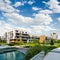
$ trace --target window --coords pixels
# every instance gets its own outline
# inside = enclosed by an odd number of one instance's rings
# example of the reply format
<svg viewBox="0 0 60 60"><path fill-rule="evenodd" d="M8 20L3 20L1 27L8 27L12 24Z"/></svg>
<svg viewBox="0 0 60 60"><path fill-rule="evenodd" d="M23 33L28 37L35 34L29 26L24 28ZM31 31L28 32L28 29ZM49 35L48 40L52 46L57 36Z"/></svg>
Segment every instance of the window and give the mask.
<svg viewBox="0 0 60 60"><path fill-rule="evenodd" d="M15 31L18 32L18 30Z"/></svg>

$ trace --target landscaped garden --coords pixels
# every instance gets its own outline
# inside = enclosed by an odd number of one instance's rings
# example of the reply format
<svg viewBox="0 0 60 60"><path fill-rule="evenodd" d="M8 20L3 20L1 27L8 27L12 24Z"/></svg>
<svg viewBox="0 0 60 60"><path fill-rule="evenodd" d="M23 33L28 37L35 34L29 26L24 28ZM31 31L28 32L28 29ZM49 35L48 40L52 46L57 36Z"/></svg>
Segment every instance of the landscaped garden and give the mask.
<svg viewBox="0 0 60 60"><path fill-rule="evenodd" d="M60 47L60 40L56 41L54 41L53 39L48 43L40 43L42 44L36 43L32 43L26 44L33 47L30 47L28 51L26 52L25 56L25 60L29 60L30 59L37 54L42 51L45 51L45 55L53 49Z"/></svg>
<svg viewBox="0 0 60 60"><path fill-rule="evenodd" d="M37 54L42 51L45 51L45 55L53 49L56 48L60 47L60 40L56 41L55 41L52 39L50 39L52 40L47 43L46 41L42 43L39 43L39 41L35 39L35 40L32 41L34 42L26 43L25 43L20 39L19 43L16 39L16 41L13 45L12 43L12 46L21 46L19 47L24 46L21 48L29 48L25 55L25 60L29 60L30 59ZM3 41L0 40L0 44L7 45L7 43Z"/></svg>

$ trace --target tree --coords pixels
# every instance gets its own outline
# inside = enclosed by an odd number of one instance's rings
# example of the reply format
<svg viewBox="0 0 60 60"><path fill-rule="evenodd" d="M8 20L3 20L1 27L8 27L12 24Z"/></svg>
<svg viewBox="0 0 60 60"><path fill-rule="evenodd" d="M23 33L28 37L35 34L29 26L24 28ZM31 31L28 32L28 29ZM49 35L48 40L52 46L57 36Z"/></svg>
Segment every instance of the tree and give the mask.
<svg viewBox="0 0 60 60"><path fill-rule="evenodd" d="M50 45L54 45L54 42L52 38L50 44Z"/></svg>
<svg viewBox="0 0 60 60"><path fill-rule="evenodd" d="M24 44L21 37L20 38L19 44L22 45Z"/></svg>
<svg viewBox="0 0 60 60"><path fill-rule="evenodd" d="M39 40L37 39L33 39L33 43L39 43Z"/></svg>
<svg viewBox="0 0 60 60"><path fill-rule="evenodd" d="M19 42L18 39L16 39L15 44L17 44L18 46Z"/></svg>

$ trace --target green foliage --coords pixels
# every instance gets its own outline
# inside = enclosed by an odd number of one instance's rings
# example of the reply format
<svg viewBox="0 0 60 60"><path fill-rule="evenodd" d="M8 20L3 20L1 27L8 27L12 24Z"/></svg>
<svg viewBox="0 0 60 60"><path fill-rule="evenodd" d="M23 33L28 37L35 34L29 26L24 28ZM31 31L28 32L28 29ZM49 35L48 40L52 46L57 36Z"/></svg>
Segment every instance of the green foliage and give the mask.
<svg viewBox="0 0 60 60"><path fill-rule="evenodd" d="M14 46L16 44L13 43L11 43L7 45L11 46Z"/></svg>
<svg viewBox="0 0 60 60"><path fill-rule="evenodd" d="M27 52L25 56L25 60L28 60L41 51L39 46L35 46L35 47L30 48Z"/></svg>
<svg viewBox="0 0 60 60"><path fill-rule="evenodd" d="M15 44L16 45L23 45L24 44L21 37L20 39L16 39Z"/></svg>
<svg viewBox="0 0 60 60"><path fill-rule="evenodd" d="M53 49L57 47L53 46L41 46L37 45L37 46L32 47L27 51L25 56L25 60L29 60L34 56L40 52L43 51L45 51L45 55L46 54Z"/></svg>
<svg viewBox="0 0 60 60"><path fill-rule="evenodd" d="M33 43L39 43L39 40L37 39L33 39Z"/></svg>
<svg viewBox="0 0 60 60"><path fill-rule="evenodd" d="M54 39L51 39L50 45L54 45Z"/></svg>
<svg viewBox="0 0 60 60"><path fill-rule="evenodd" d="M0 37L0 42L2 42L2 39Z"/></svg>
<svg viewBox="0 0 60 60"><path fill-rule="evenodd" d="M1 45L5 44L4 45L7 44L5 40L2 40L0 37L0 44L3 44Z"/></svg>
<svg viewBox="0 0 60 60"><path fill-rule="evenodd" d="M60 43L60 40L58 40L57 43Z"/></svg>
<svg viewBox="0 0 60 60"><path fill-rule="evenodd" d="M22 38L20 38L19 44L22 45L24 44L22 40Z"/></svg>

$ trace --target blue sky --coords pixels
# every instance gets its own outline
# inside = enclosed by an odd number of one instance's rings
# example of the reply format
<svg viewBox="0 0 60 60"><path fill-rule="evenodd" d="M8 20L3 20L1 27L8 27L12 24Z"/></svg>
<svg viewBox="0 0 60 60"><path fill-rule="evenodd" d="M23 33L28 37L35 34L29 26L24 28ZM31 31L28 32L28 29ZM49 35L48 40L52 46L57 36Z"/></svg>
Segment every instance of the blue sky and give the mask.
<svg viewBox="0 0 60 60"><path fill-rule="evenodd" d="M28 31L30 34L34 34L40 36L40 35L44 35L51 36L49 35L53 32L56 32L58 35L58 39L60 36L60 0L0 0L0 35L3 35L6 31L10 31L16 29L20 29Z"/></svg>

